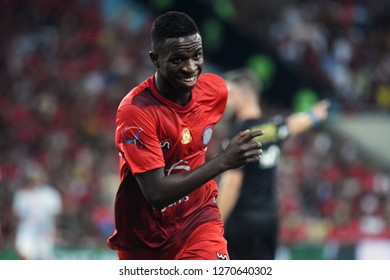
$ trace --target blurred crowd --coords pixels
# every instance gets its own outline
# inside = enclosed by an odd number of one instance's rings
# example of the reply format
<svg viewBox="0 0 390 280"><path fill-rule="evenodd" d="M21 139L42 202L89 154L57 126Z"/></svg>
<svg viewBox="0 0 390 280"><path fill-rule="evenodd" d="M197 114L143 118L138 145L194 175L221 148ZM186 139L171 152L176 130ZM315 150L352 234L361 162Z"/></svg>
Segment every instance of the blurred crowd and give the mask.
<svg viewBox="0 0 390 280"><path fill-rule="evenodd" d="M289 247L299 244L319 244L336 245L340 247L352 247L356 249L360 242L367 239L384 240L390 241L390 177L389 168L375 164L371 157L363 153L351 140L325 131L314 129L309 133L288 141L284 147L284 154L278 173L278 188L280 204L281 228L281 237L282 245ZM338 258L340 252L334 251L330 258Z"/></svg>
<svg viewBox="0 0 390 280"><path fill-rule="evenodd" d="M106 248L105 240L113 231L113 205L119 181L117 152L114 145L115 114L120 99L135 85L154 72L148 57L150 27L154 16L137 1L111 0L7 0L0 2L0 139L0 251L13 248L18 221L13 206L15 193L24 187L31 167L38 165L46 172L47 183L61 193L62 209L56 221L57 231L56 243L61 246ZM331 241L353 243L366 236L390 239L390 179L388 170L365 158L353 142L319 128L293 141L288 141L279 174L280 213L282 217L281 242L286 246L307 242L324 243ZM285 60L303 67L328 90L343 102L345 108L386 110L390 109L390 58L389 54L390 36L385 11L389 11L389 1L298 1L300 3L280 10L279 17L267 23L268 31L263 35ZM247 18L243 8L237 8L243 18ZM253 20L250 32L256 32L256 25Z"/></svg>
<svg viewBox="0 0 390 280"><path fill-rule="evenodd" d="M242 1L233 1L237 7L236 23L249 33L266 43L287 63L302 70L307 77L316 81L320 87L329 93L335 94L344 106L344 112L358 112L362 110L377 110L389 112L390 106L390 43L390 0L380 0L365 1L357 0L320 0L254 1L244 0Z"/></svg>
<svg viewBox="0 0 390 280"><path fill-rule="evenodd" d="M131 1L68 1L33 0L27 1L9 0L0 2L0 66L2 74L0 78L0 230L0 250L12 247L17 221L12 209L13 194L25 184L27 171L31 165L39 164L47 173L48 182L62 193L63 210L58 219L58 244L66 246L96 246L105 247L105 239L113 230L113 208L114 196L119 182L117 152L114 145L115 113L120 100L134 85L153 71L148 60L150 17L147 11Z"/></svg>

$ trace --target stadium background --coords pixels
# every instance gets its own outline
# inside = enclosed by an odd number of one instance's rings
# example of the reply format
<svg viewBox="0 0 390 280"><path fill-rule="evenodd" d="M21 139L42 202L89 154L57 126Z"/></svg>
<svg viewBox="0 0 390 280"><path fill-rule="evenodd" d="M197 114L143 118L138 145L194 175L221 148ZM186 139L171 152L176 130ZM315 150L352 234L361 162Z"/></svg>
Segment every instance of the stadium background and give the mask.
<svg viewBox="0 0 390 280"><path fill-rule="evenodd" d="M39 162L47 171L50 183L61 192L65 209L59 218L56 259L113 259L116 255L106 247L105 241L113 228L113 202L118 182L117 155L113 142L115 113L119 101L128 90L153 72L148 56L150 25L157 14L172 9L187 12L197 21L203 36L207 71L222 72L236 67L249 66L256 72L264 85L263 105L267 112L287 113L305 109L317 99L326 97L332 100L331 115L328 123L286 144L278 176L278 189L282 227L279 259L390 259L390 104L390 0L293 1L205 0L192 1L168 0L137 1L133 0L2 0L0 6L0 259L17 259L14 248L15 221L11 206L13 194L22 182L24 167L31 162ZM225 129L223 122L210 149L210 156L218 151L218 143Z"/></svg>

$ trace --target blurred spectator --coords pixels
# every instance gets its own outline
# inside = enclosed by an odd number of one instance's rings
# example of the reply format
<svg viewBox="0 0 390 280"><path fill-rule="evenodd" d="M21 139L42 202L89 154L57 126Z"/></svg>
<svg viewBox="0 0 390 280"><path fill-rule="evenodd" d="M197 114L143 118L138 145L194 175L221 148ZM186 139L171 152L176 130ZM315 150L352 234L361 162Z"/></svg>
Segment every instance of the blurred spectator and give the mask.
<svg viewBox="0 0 390 280"><path fill-rule="evenodd" d="M265 134L258 138L262 145L263 153L259 161L240 168L226 171L221 175L219 186L218 204L221 212L222 219L225 223L225 236L228 242L229 255L233 259L275 259L277 247L279 243L278 237L279 229L278 203L276 193L276 171L281 155L281 147L287 138L299 135L318 125L327 119L330 102L326 100L312 104L306 112L295 112L284 118L280 115L268 116L263 114L261 97L262 93L262 85L254 74L249 68L230 70L224 76L229 92L225 115L233 117L233 127L227 138L232 137L239 131L261 129Z"/></svg>
<svg viewBox="0 0 390 280"><path fill-rule="evenodd" d="M361 1L357 0L339 1L318 0L314 1L307 0L267 1L249 3L249 0L234 1L236 8L236 22L241 28L271 47L285 63L302 71L308 77L314 80L323 90L336 96L341 102L345 111L352 112L358 112L362 110L379 110L388 111L390 107L390 93L389 88L390 78L389 57L390 44L388 39L390 35L390 23L388 15L390 11L390 4L388 0Z"/></svg>
<svg viewBox="0 0 390 280"><path fill-rule="evenodd" d="M59 218L59 232L63 238L61 246L69 247L84 246L106 248L105 240L113 226L113 203L119 179L117 175L117 160L113 138L116 108L124 92L140 81L146 71L153 71L148 62L140 59L139 50L145 48L132 47L135 43L149 45L149 36L142 31L149 26L149 12L135 1L114 0L110 1L83 1L73 0L56 2L36 0L0 2L0 71L5 74L0 78L0 186L1 234L0 251L9 249L16 226L11 218L13 193L20 180L20 168L26 161L38 161L46 171L48 179L63 195L64 210Z"/></svg>
<svg viewBox="0 0 390 280"><path fill-rule="evenodd" d="M17 221L16 238L15 245L17 252L21 259L52 259L57 235L57 218L62 210L62 202L60 193L53 187L47 183L47 177L43 169L38 165L29 165L25 171L25 180L22 186L14 192L13 211L16 217Z"/></svg>

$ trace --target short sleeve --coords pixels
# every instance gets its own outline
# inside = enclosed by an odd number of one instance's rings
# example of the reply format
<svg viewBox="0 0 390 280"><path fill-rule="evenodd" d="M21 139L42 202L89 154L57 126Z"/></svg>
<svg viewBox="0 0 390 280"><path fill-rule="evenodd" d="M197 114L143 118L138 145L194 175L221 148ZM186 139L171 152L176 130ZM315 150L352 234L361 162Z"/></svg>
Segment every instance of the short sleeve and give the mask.
<svg viewBox="0 0 390 280"><path fill-rule="evenodd" d="M117 115L116 145L121 155L124 159L133 174L138 173L142 173L154 169L162 167L165 165L163 154L156 131L156 126L157 118L150 111L143 108L142 109L134 105L129 104L120 107L118 110Z"/></svg>

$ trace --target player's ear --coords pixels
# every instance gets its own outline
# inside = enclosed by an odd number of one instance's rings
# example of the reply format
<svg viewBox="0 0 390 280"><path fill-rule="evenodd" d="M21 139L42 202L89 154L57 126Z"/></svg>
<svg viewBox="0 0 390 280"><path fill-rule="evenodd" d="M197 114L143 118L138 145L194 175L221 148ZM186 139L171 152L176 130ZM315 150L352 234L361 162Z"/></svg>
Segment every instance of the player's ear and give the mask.
<svg viewBox="0 0 390 280"><path fill-rule="evenodd" d="M149 54L149 56L152 62L155 67L155 68L159 68L158 55L152 51L150 51Z"/></svg>

